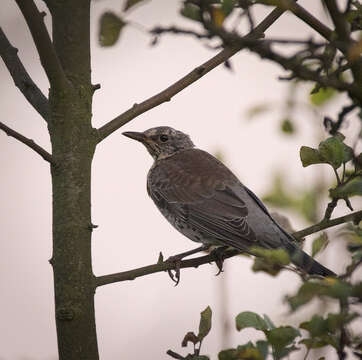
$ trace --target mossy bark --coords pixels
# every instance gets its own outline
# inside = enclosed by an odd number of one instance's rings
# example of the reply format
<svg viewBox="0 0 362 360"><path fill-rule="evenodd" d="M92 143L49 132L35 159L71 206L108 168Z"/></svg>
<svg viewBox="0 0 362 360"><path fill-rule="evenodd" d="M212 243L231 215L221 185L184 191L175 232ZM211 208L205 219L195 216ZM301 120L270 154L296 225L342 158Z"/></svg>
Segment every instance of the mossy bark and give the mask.
<svg viewBox="0 0 362 360"><path fill-rule="evenodd" d="M51 113L49 125L52 147L52 152L55 163L52 167L53 211L53 255L51 261L54 273L56 322L59 354L61 360L85 359L90 360L98 359L98 355L94 306L94 279L91 260L91 165L96 143L95 132L91 125L92 88L90 76L90 35L89 31L90 11L90 0L55 0L48 3L52 14L53 28L53 42L69 83L65 88L51 87L49 96Z"/></svg>

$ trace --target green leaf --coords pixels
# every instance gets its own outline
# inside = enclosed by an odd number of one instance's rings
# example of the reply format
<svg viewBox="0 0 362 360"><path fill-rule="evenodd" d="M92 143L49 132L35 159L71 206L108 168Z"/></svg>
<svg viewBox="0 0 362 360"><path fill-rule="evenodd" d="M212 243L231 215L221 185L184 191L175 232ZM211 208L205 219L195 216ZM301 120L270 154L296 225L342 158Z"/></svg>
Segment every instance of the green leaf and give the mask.
<svg viewBox="0 0 362 360"><path fill-rule="evenodd" d="M189 3L185 3L183 8L181 10L181 15L191 20L197 21L201 21L202 19L201 15L201 11L199 7L193 4Z"/></svg>
<svg viewBox="0 0 362 360"><path fill-rule="evenodd" d="M187 347L188 342L190 342L195 345L196 344L201 340L193 333L195 332L188 332L185 336L181 344L182 347Z"/></svg>
<svg viewBox="0 0 362 360"><path fill-rule="evenodd" d="M350 181L343 185L339 186L338 187L334 189L330 189L330 196L333 197L346 198L356 196L362 196L362 176L357 176Z"/></svg>
<svg viewBox="0 0 362 360"><path fill-rule="evenodd" d="M319 145L318 150L323 159L331 165L337 170L342 164L344 160L345 156L345 145L336 137L330 137L323 141Z"/></svg>
<svg viewBox="0 0 362 360"><path fill-rule="evenodd" d="M261 352L257 346L256 348L253 343L249 341L247 344L238 346L237 349L229 349L221 351L218 355L219 360L237 360L241 359L250 360L265 360L265 356ZM267 344L265 341L263 342Z"/></svg>
<svg viewBox="0 0 362 360"><path fill-rule="evenodd" d="M289 345L293 344L296 337L301 336L300 331L290 326L282 326L277 328L276 328L266 332L266 336L269 342L273 347L275 352L279 353L280 354L279 358L280 358L282 350L283 350Z"/></svg>
<svg viewBox="0 0 362 360"><path fill-rule="evenodd" d="M199 332L198 337L201 342L205 337L206 337L209 332L211 328L212 322L212 311L210 307L208 306L205 310L201 312L200 322L199 325Z"/></svg>
<svg viewBox="0 0 362 360"><path fill-rule="evenodd" d="M283 249L266 249L258 247L253 247L249 250L256 256L263 258L263 260L269 262L267 263L275 264L281 266L285 266L289 264L290 262L290 258L288 253Z"/></svg>
<svg viewBox="0 0 362 360"><path fill-rule="evenodd" d="M321 155L318 150L306 146L302 146L300 150L300 157L303 167L306 167L313 164L319 164L326 163L326 161Z"/></svg>
<svg viewBox="0 0 362 360"><path fill-rule="evenodd" d="M315 92L314 93L312 89L312 93L310 95L310 101L313 105L317 106L321 106L325 104L329 101L336 95L336 91L332 88L320 88L319 91Z"/></svg>
<svg viewBox="0 0 362 360"><path fill-rule="evenodd" d="M303 284L299 289L296 295L291 297L287 297L287 301L288 301L291 308L294 311L301 306L307 303L315 297L329 297L342 300L352 295L352 286L346 282L332 277L328 277L324 279L316 281L308 281Z"/></svg>
<svg viewBox="0 0 362 360"><path fill-rule="evenodd" d="M257 314L253 312L247 311L246 311L237 315L236 320L236 327L238 331L239 331L245 328L253 328L257 330L268 330L268 326L265 320L262 318Z"/></svg>
<svg viewBox="0 0 362 360"><path fill-rule="evenodd" d="M352 148L347 145L343 143L343 150L344 154L343 159L343 163L346 163L353 159L353 157L354 153Z"/></svg>
<svg viewBox="0 0 362 360"><path fill-rule="evenodd" d="M100 45L104 47L112 46L116 43L119 38L121 30L127 24L119 16L111 12L105 12L100 19L100 24L98 40Z"/></svg>
<svg viewBox="0 0 362 360"><path fill-rule="evenodd" d="M352 286L346 282L335 278L327 278L323 280L323 284L325 284L325 288L322 288L321 296L322 295L324 295L329 297L338 299L342 300L347 298L347 297L351 296L352 290Z"/></svg>
<svg viewBox="0 0 362 360"><path fill-rule="evenodd" d="M310 333L311 337L315 337L323 335L327 333L328 331L328 326L327 321L320 316L316 315L314 315L310 321L304 322L299 325L299 327L306 330Z"/></svg>
<svg viewBox="0 0 362 360"><path fill-rule="evenodd" d="M256 342L256 346L258 349L263 358L263 360L267 358L268 354L269 345L267 341L263 340L260 340ZM265 315L264 316L265 318Z"/></svg>
<svg viewBox="0 0 362 360"><path fill-rule="evenodd" d="M142 2L145 2L145 0L128 0L125 2L124 11L130 10L129 9L138 4Z"/></svg>
<svg viewBox="0 0 362 360"><path fill-rule="evenodd" d="M303 283L303 284L299 289L296 295L295 295L291 297L287 297L287 300L292 310L295 311L296 309L312 300L315 296L319 295L321 292L322 285L320 281L310 281Z"/></svg>
<svg viewBox="0 0 362 360"><path fill-rule="evenodd" d="M295 132L295 128L294 125L290 119L283 119L281 123L281 128L282 132L289 135L294 133Z"/></svg>
<svg viewBox="0 0 362 360"><path fill-rule="evenodd" d="M265 249L257 247L254 247L250 249L256 257L253 264L252 271L257 272L262 271L274 276L278 275L282 268L290 263L290 259L288 254L285 250L281 249Z"/></svg>
<svg viewBox="0 0 362 360"><path fill-rule="evenodd" d="M247 344L242 346L238 346L237 351L238 349L238 359L253 360L264 360L264 358L262 354L260 353L259 349L250 343Z"/></svg>
<svg viewBox="0 0 362 360"><path fill-rule="evenodd" d="M320 236L313 240L312 247L312 257L315 257L320 251L325 249L329 242L327 233L323 232Z"/></svg>
<svg viewBox="0 0 362 360"><path fill-rule="evenodd" d="M239 359L238 356L238 351L235 349L228 349L226 350L221 350L223 351L219 352L218 357L219 360L235 360Z"/></svg>

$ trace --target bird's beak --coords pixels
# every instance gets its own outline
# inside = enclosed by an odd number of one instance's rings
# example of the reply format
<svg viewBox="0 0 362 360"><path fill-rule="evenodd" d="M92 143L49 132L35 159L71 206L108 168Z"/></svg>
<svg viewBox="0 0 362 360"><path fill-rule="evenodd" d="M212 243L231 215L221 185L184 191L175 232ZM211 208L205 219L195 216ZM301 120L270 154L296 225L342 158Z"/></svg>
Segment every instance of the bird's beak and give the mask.
<svg viewBox="0 0 362 360"><path fill-rule="evenodd" d="M146 135L142 132L123 132L122 134L125 136L137 141L142 142L140 143L144 143L148 140L147 139Z"/></svg>

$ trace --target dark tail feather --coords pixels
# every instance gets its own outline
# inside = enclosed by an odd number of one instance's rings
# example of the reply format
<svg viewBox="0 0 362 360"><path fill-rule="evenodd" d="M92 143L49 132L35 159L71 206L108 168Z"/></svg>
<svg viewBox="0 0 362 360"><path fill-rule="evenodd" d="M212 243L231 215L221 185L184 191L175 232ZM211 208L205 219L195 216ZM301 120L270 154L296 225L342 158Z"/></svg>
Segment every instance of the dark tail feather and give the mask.
<svg viewBox="0 0 362 360"><path fill-rule="evenodd" d="M291 260L294 264L310 274L318 275L326 277L336 277L337 275L332 271L322 265L300 249L295 244L288 242L286 245L287 250L290 254Z"/></svg>

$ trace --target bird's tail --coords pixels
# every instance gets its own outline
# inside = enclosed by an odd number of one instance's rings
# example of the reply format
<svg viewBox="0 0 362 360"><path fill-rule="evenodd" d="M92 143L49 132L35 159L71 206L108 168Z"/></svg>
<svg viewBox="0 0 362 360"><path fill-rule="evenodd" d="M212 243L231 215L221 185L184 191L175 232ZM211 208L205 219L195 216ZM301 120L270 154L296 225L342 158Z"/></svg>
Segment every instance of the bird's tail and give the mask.
<svg viewBox="0 0 362 360"><path fill-rule="evenodd" d="M315 260L303 251L295 244L289 241L285 245L287 250L290 255L291 260L294 264L310 274L318 275L326 277L336 277L337 275L332 271L327 268Z"/></svg>

